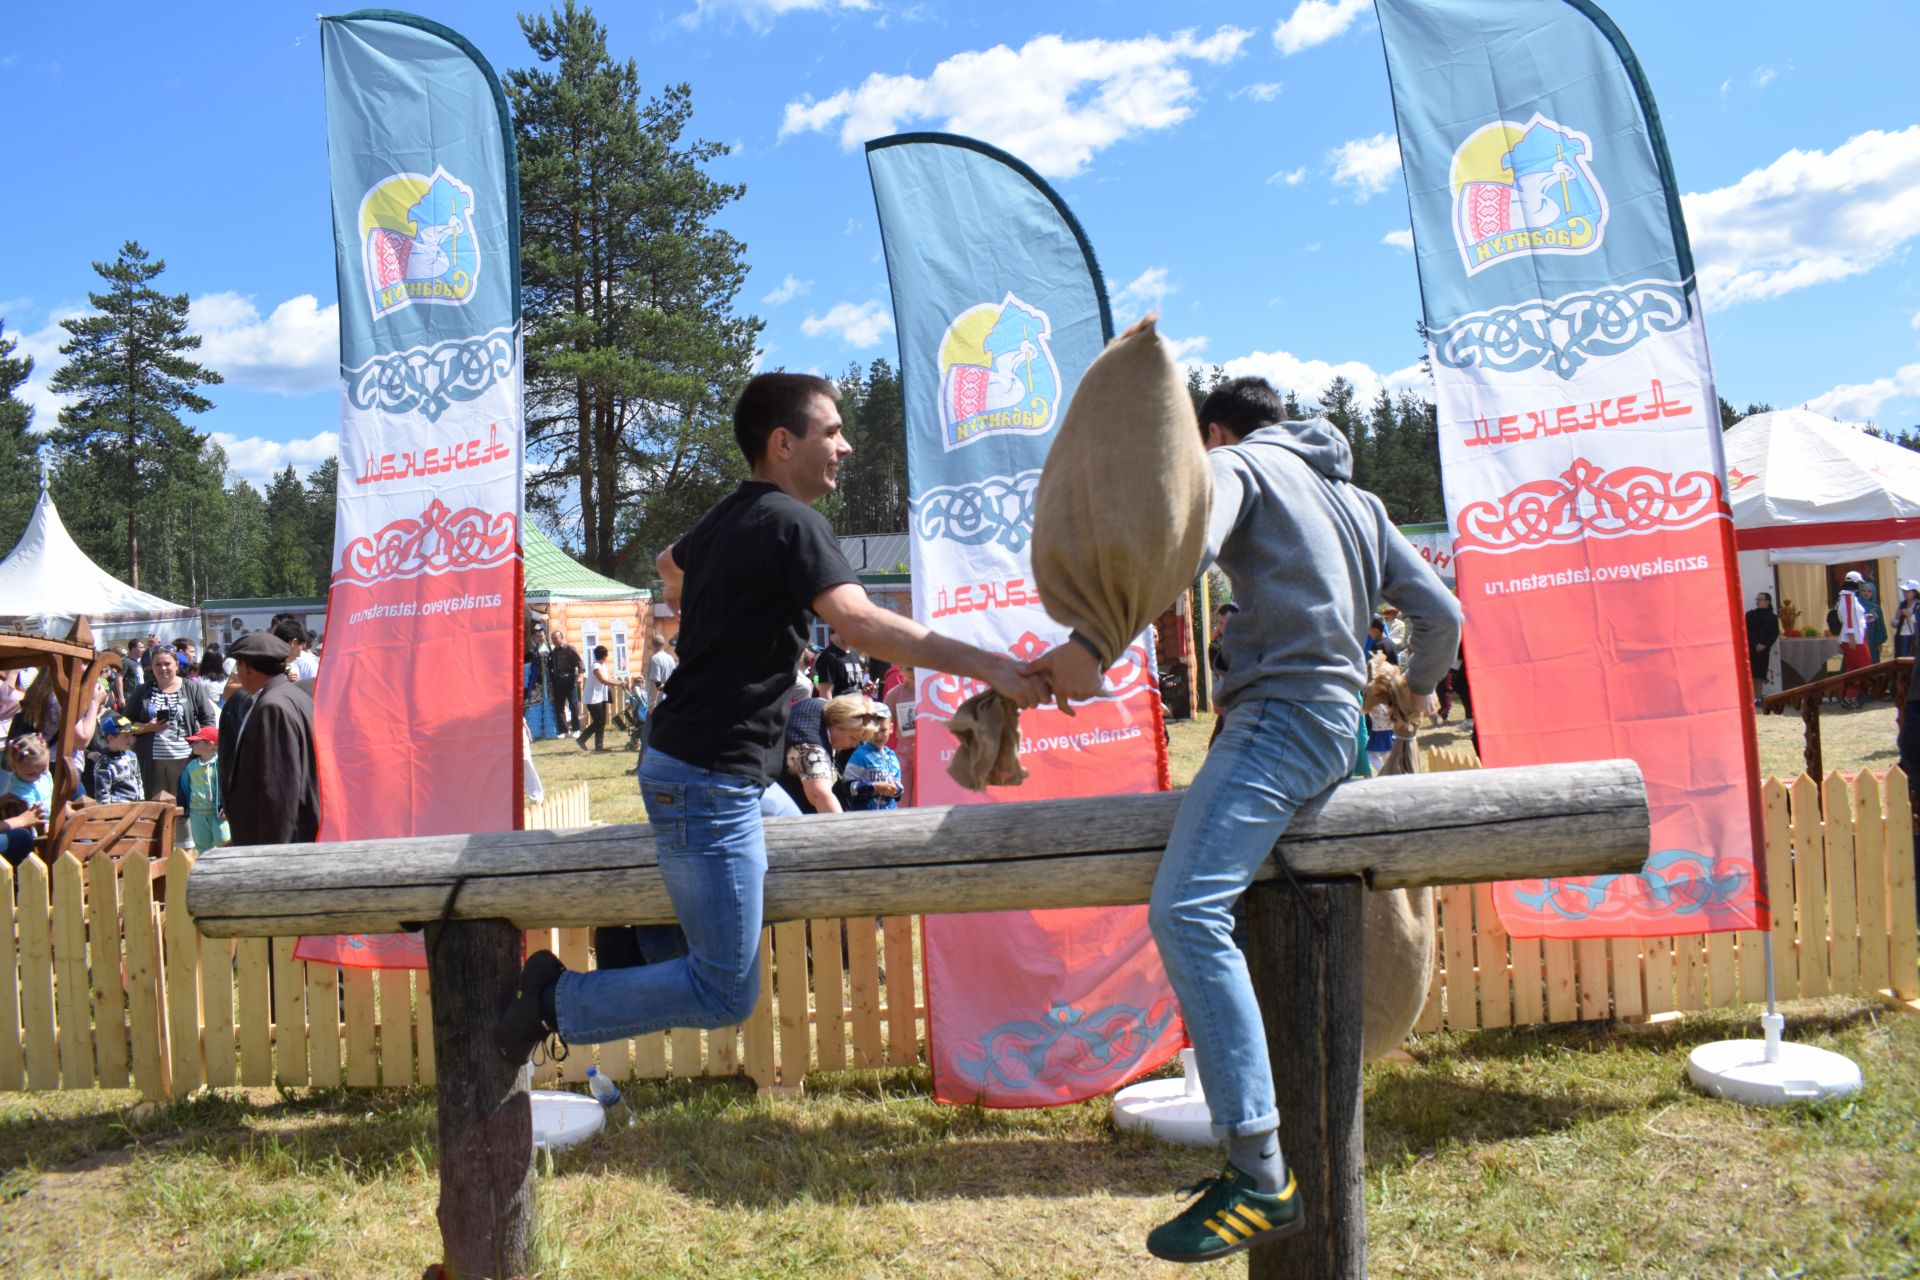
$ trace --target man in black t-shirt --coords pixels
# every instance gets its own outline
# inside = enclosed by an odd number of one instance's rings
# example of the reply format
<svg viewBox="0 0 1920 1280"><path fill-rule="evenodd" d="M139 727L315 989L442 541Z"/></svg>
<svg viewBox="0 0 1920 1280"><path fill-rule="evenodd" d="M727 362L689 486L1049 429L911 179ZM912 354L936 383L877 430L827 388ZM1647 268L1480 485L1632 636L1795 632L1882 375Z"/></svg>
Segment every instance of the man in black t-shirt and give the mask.
<svg viewBox="0 0 1920 1280"><path fill-rule="evenodd" d="M761 818L798 813L774 779L779 769L796 666L816 614L856 647L889 660L980 680L1025 708L1050 695L1045 678L1022 675L1015 659L946 637L870 602L825 518L810 505L835 490L840 463L849 453L832 382L806 374L772 373L753 377L734 406L734 433L751 475L656 561L667 602L680 611L679 663L651 724L638 778L663 879L686 936L687 954L652 965L571 973L548 951L530 957L498 1024L497 1043L509 1061L520 1062L550 1033L572 1042L597 1043L674 1027L717 1028L741 1022L751 1013L759 992L758 953L766 853Z"/></svg>
<svg viewBox="0 0 1920 1280"><path fill-rule="evenodd" d="M823 677L831 682L832 690L828 697L837 697L848 693L861 691L865 670L857 658L844 646L842 636L837 629L829 628L829 645L820 653L815 666L816 679Z"/></svg>
<svg viewBox="0 0 1920 1280"><path fill-rule="evenodd" d="M548 657L548 672L556 722L562 734L571 736L579 733L584 726L581 708L581 685L585 664L577 648L563 635L556 635L554 645Z"/></svg>

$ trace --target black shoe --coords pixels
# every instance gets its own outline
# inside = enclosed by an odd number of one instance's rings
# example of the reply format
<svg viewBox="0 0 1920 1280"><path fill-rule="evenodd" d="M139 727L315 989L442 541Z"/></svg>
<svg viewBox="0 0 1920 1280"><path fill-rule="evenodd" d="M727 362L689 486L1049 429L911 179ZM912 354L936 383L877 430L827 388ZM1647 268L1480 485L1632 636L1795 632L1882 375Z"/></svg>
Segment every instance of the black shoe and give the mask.
<svg viewBox="0 0 1920 1280"><path fill-rule="evenodd" d="M548 994L567 968L549 951L541 950L526 960L519 978L515 994L501 1009L495 1028L496 1043L505 1059L516 1064L526 1062L541 1044L551 1038L546 1057L557 1063L567 1056L567 1044L560 1036L558 1026L549 1021L543 1010L548 1001Z"/></svg>

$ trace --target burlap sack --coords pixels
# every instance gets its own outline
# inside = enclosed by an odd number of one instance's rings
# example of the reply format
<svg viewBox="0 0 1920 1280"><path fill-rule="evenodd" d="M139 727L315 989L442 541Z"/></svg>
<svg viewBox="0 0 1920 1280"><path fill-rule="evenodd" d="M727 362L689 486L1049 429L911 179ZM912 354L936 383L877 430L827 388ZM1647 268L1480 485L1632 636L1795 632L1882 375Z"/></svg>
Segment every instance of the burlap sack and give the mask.
<svg viewBox="0 0 1920 1280"><path fill-rule="evenodd" d="M1111 667L1134 639L1191 584L1203 552L1212 481L1189 392L1151 314L1109 344L1080 380L1047 458L1037 491L1031 545L1034 580L1050 617L1087 637ZM968 789L1017 784L1027 776L1018 759L1018 711L997 694L984 693L964 702L949 726L960 745L948 767L949 776Z"/></svg>
<svg viewBox="0 0 1920 1280"><path fill-rule="evenodd" d="M1203 551L1211 496L1211 477L1188 388L1151 314L1109 344L1083 375L1052 445L1036 492L1032 553L1033 576L1049 617L1085 635L1109 666L1192 583Z"/></svg>
<svg viewBox="0 0 1920 1280"><path fill-rule="evenodd" d="M1369 891L1363 918L1363 1050L1366 1060L1374 1061L1400 1048L1424 1008L1434 957L1435 914L1432 888ZM1395 735L1394 746L1381 770L1381 776L1417 771L1417 703L1401 670L1377 653L1371 663L1362 709L1387 706Z"/></svg>

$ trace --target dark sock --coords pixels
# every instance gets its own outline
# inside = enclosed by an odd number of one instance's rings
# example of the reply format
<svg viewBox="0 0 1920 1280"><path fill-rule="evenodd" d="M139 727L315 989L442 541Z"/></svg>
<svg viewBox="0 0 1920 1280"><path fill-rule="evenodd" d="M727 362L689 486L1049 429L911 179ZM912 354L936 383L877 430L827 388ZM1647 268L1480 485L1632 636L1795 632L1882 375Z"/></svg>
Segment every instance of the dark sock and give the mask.
<svg viewBox="0 0 1920 1280"><path fill-rule="evenodd" d="M1277 1194L1284 1188L1287 1176L1277 1137L1277 1129L1230 1139L1228 1159L1231 1164L1254 1181L1256 1190L1263 1194Z"/></svg>

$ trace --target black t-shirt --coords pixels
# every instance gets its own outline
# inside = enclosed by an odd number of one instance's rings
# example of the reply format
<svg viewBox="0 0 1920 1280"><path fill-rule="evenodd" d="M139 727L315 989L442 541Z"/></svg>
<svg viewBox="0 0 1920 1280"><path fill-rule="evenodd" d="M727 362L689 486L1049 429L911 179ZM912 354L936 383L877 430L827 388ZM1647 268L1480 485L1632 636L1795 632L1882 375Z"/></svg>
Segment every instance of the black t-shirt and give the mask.
<svg viewBox="0 0 1920 1280"><path fill-rule="evenodd" d="M851 653L830 644L820 654L816 662L816 676L825 676L830 681L833 697L860 691L865 670Z"/></svg>
<svg viewBox="0 0 1920 1280"><path fill-rule="evenodd" d="M561 693L571 688L584 669L583 658L570 643L553 648L548 655L548 667L552 680L562 686Z"/></svg>
<svg viewBox="0 0 1920 1280"><path fill-rule="evenodd" d="M811 603L822 591L857 580L825 518L769 483L748 481L712 508L671 550L684 575L678 648L680 662L650 723L648 745L694 766L768 784L780 769L786 719L798 659L807 638Z"/></svg>

